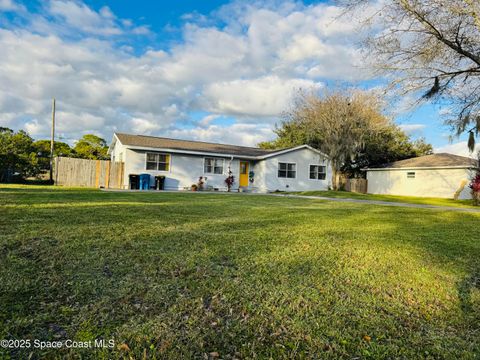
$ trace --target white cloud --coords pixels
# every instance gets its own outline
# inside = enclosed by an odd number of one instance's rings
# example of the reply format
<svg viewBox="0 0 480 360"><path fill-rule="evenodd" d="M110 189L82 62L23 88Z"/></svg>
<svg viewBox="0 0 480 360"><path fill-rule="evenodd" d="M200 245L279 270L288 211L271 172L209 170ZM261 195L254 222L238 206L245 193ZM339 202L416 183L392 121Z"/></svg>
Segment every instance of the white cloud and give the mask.
<svg viewBox="0 0 480 360"><path fill-rule="evenodd" d="M292 98L296 90L303 89L317 89L321 87L321 84L310 80L300 79L282 79L276 76L268 76L249 80L236 80L210 84L204 89L203 93L206 104L206 110L216 113L245 116L261 117L266 116L277 116L289 106Z"/></svg>
<svg viewBox="0 0 480 360"><path fill-rule="evenodd" d="M420 135L426 127L426 125L424 124L402 124L398 126L407 134L410 135Z"/></svg>
<svg viewBox="0 0 480 360"><path fill-rule="evenodd" d="M459 142L440 147L434 149L435 154L436 153L449 153L462 156L473 158L477 158L477 155L480 150L480 144L477 144L473 153L472 153L468 150L467 141L462 141L460 142Z"/></svg>
<svg viewBox="0 0 480 360"><path fill-rule="evenodd" d="M108 6L104 6L99 10L99 14L104 18L106 18L115 19L116 17Z"/></svg>
<svg viewBox="0 0 480 360"><path fill-rule="evenodd" d="M105 6L101 8L97 11L79 1L65 0L48 0L43 3L42 13L32 14L28 14L29 28L34 31L46 35L66 36L76 38L80 36L113 37L136 35L149 35L150 31L147 25L135 26L131 19L121 19L116 17L109 7Z"/></svg>
<svg viewBox="0 0 480 360"><path fill-rule="evenodd" d="M211 114L203 117L198 123L198 125L202 127L206 127L210 125L210 123L219 118L220 117L219 115Z"/></svg>
<svg viewBox="0 0 480 360"><path fill-rule="evenodd" d="M453 114L453 112L452 108L446 107L444 107L440 109L439 110L438 112L439 116L449 116Z"/></svg>
<svg viewBox="0 0 480 360"><path fill-rule="evenodd" d="M269 124L253 124L237 123L229 126L210 125L206 127L198 127L191 129L177 129L166 132L166 136L170 136L176 138L214 142L240 145L245 146L255 146L260 142L272 139L274 134Z"/></svg>
<svg viewBox="0 0 480 360"><path fill-rule="evenodd" d="M144 25L143 26L139 26L134 28L131 30L132 34L139 35L147 35L151 33L151 32L148 26Z"/></svg>
<svg viewBox="0 0 480 360"><path fill-rule="evenodd" d="M151 30L145 25L137 26L131 19L120 19L107 7L96 10L78 1L52 0L46 3L43 13L25 15L26 26L11 23L0 29L0 125L29 129L36 137L48 136L51 98L56 96L59 110L57 118L60 131L73 138L86 132L93 131L109 138L114 130L142 132L161 135L168 130L172 134L219 140L253 144L270 136L272 126L282 111L288 108L295 88L319 88L325 80L347 80L364 78L366 74L357 67L358 50L352 43L358 36L354 19L336 19L340 8L324 4L306 6L287 1L277 6L257 3L246 5L241 2L226 5L212 16L222 20L226 26L216 27L203 16L186 16L181 39L168 49L133 50L134 34L147 34ZM175 129L178 124L187 122L190 112L209 111L214 118L226 116L238 120L231 128L211 124L212 119L201 119L192 130ZM0 0L0 4L15 4L7 0ZM126 40L120 44L116 42L119 37Z"/></svg>
<svg viewBox="0 0 480 360"><path fill-rule="evenodd" d="M19 4L12 0L0 0L0 11L9 12L11 12L24 11L25 9L23 5Z"/></svg>
<svg viewBox="0 0 480 360"><path fill-rule="evenodd" d="M130 120L130 124L132 131L132 132L136 133L145 134L149 134L153 131L158 130L162 127L154 121L149 120L140 118L133 118Z"/></svg>
<svg viewBox="0 0 480 360"><path fill-rule="evenodd" d="M108 7L101 8L99 12L93 10L85 4L71 1L57 0L50 0L48 11L52 15L58 17L64 20L67 25L87 33L103 35L117 35L122 33L122 31L115 23L115 17Z"/></svg>
<svg viewBox="0 0 480 360"><path fill-rule="evenodd" d="M35 136L38 134L44 133L47 130L45 126L46 124L39 123L38 119L33 119L25 123L25 129L31 136Z"/></svg>

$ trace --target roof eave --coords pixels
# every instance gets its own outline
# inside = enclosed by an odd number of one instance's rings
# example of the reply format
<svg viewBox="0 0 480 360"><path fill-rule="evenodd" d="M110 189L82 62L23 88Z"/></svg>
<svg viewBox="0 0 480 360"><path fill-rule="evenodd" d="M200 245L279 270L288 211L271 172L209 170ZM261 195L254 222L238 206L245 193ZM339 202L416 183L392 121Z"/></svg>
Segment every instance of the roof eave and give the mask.
<svg viewBox="0 0 480 360"><path fill-rule="evenodd" d="M258 157L259 160L261 160L276 156L290 152L298 150L305 148L309 149L319 154L328 159L329 157L325 154L322 152L306 144L305 144L295 147L281 150L277 151L264 155Z"/></svg>
<svg viewBox="0 0 480 360"><path fill-rule="evenodd" d="M470 165L463 165L461 166L446 166L416 167L394 167L372 168L366 168L360 169L363 171L377 171L398 170L422 170L443 169L478 169L478 166Z"/></svg>
<svg viewBox="0 0 480 360"><path fill-rule="evenodd" d="M186 154L197 155L203 155L221 157L229 157L245 159L252 160L257 160L260 158L257 156L247 155L243 155L228 153L222 153L203 151L185 150L179 149L175 149L164 147L166 148L151 147L139 146L129 145L125 145L127 149L138 150L147 150L161 152L166 152Z"/></svg>
<svg viewBox="0 0 480 360"><path fill-rule="evenodd" d="M112 140L107 151L107 154L110 155L116 142L120 142L121 144L121 142L117 136L116 133L114 133L112 139Z"/></svg>
<svg viewBox="0 0 480 360"><path fill-rule="evenodd" d="M262 160L280 155L291 152L306 148L317 153L327 159L329 159L328 155L306 144L301 145L294 147L286 149L282 149L277 151L273 151L269 153L261 155L241 155L227 152L223 153L206 151L177 149L166 147L158 147L135 145L123 144L115 131L113 137L112 142L109 148L108 153L110 154L116 141L117 141L128 148L138 150L164 151L168 152L179 153L191 154L196 155L206 155L222 157L232 157L253 160Z"/></svg>

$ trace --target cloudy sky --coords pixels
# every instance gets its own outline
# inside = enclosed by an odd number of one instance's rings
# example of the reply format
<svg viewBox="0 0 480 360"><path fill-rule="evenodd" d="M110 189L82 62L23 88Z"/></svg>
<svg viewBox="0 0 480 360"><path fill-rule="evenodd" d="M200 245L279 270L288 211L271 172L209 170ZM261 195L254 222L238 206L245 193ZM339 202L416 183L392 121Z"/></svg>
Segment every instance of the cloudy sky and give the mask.
<svg viewBox="0 0 480 360"><path fill-rule="evenodd" d="M251 145L274 137L272 130L280 115L291 103L292 94L300 88L306 89L347 84L364 88L377 86L383 79L374 79L363 62L361 45L362 31L357 25L364 13L341 18L341 9L331 3L282 1L175 1L169 2L145 0L128 1L98 0L84 1L56 0L32 1L0 0L0 126L27 130L35 139L48 138L52 96L57 99L57 133L61 140L71 143L86 133L95 133L109 140L114 131ZM464 138L455 139L453 144L448 143L449 128L443 127L439 116L444 109L428 105L412 110L400 105L393 112L399 124L414 137L424 136L438 150L466 154Z"/></svg>

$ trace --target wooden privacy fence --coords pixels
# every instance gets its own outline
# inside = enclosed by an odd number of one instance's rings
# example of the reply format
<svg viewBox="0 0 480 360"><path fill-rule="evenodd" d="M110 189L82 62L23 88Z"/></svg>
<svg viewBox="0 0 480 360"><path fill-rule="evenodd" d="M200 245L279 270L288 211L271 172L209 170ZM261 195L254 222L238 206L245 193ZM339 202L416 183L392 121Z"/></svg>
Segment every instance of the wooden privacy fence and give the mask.
<svg viewBox="0 0 480 360"><path fill-rule="evenodd" d="M359 178L348 178L342 174L337 178L338 184L340 189L343 189L344 191L360 193L367 193L367 186L368 184L367 179Z"/></svg>
<svg viewBox="0 0 480 360"><path fill-rule="evenodd" d="M93 160L62 157L56 157L54 167L54 179L56 185L101 188L114 188L119 189L123 188L124 162L113 162L106 160Z"/></svg>
<svg viewBox="0 0 480 360"><path fill-rule="evenodd" d="M351 179L346 179L345 186L345 190L349 192L363 193L367 193L367 180L362 178L353 178Z"/></svg>

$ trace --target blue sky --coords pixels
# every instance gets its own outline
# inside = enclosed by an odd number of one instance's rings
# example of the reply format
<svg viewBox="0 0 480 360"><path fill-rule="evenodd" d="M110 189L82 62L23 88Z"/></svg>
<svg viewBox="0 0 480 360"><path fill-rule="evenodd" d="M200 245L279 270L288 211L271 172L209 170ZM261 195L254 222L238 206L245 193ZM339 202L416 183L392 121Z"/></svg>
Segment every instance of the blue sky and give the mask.
<svg viewBox="0 0 480 360"><path fill-rule="evenodd" d="M48 138L50 99L56 96L58 104L58 134L61 139L71 142L86 133L95 133L109 139L114 131L118 131L250 145L273 138L272 129L290 104L293 94L300 88L320 89L337 84L370 88L382 81L372 78L369 71L362 63L360 41L363 35L357 24L368 13L368 9L353 18L339 18L341 9L334 5L320 2L266 1L183 1L169 2L143 1L62 0L30 1L0 0L0 92L0 126L27 130L34 138ZM392 111L398 124L413 137L423 136L439 150L467 154L463 137L449 144L450 129L442 125L442 107L427 104L412 110L402 101Z"/></svg>

